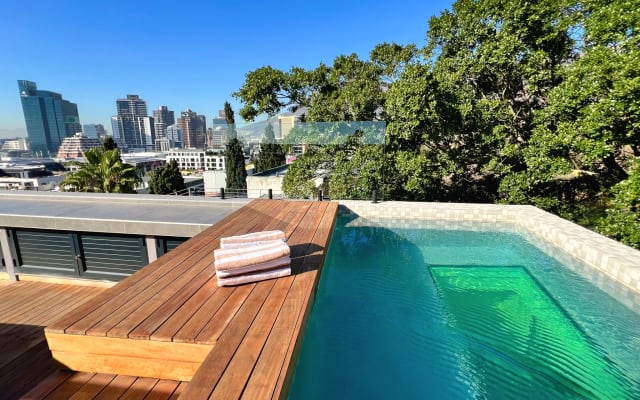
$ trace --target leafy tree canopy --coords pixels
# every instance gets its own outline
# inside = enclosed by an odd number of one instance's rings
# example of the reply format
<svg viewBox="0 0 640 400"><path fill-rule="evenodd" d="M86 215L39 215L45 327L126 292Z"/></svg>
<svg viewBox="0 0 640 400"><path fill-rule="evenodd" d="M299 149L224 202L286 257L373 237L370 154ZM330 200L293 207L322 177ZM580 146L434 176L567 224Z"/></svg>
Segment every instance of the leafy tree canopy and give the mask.
<svg viewBox="0 0 640 400"><path fill-rule="evenodd" d="M620 204L621 188L633 187L633 160L640 152L640 8L635 0L456 0L450 9L430 19L424 48L385 43L375 46L367 60L354 54L337 56L331 65L320 64L316 69L291 68L288 72L266 67L249 72L242 87L234 95L244 104L240 115L250 120L263 113L272 116L286 109L304 108L307 121L328 121L383 120L387 124L385 148L380 152L361 143L348 146L318 148L298 160L289 168L291 196L304 192L310 172L297 169L327 170L332 197L366 198L374 180L388 198L418 200L521 203L535 205L594 227L605 206ZM622 215L619 206L610 206L607 218ZM625 208L625 218L637 217L637 208Z"/></svg>
<svg viewBox="0 0 640 400"><path fill-rule="evenodd" d="M179 169L178 163L174 160L172 160L167 164L157 168L151 172L148 192L151 194L169 194L186 189L184 179Z"/></svg>

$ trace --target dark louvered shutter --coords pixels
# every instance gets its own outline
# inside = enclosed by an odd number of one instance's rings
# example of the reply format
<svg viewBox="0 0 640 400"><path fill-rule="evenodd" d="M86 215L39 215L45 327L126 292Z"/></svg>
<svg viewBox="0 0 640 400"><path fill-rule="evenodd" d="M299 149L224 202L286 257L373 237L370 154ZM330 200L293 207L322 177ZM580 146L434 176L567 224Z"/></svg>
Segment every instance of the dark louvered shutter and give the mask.
<svg viewBox="0 0 640 400"><path fill-rule="evenodd" d="M80 242L82 246L85 270L81 273L84 277L115 280L121 279L136 272L148 263L147 253L143 237L137 236L106 235L101 234L80 233Z"/></svg>
<svg viewBox="0 0 640 400"><path fill-rule="evenodd" d="M49 274L53 275L78 276L78 258L76 257L79 253L74 242L74 235L69 232L39 231L24 230L15 230L16 247L19 255L19 265L17 269L19 273Z"/></svg>

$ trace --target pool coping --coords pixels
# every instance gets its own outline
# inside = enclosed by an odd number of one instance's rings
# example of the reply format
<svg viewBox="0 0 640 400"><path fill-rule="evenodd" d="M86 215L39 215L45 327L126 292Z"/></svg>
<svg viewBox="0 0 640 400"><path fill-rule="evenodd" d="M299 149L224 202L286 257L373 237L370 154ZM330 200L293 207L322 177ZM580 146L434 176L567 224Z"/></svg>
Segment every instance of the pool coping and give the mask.
<svg viewBox="0 0 640 400"><path fill-rule="evenodd" d="M510 224L522 231L531 235L535 245L543 251L595 283L601 288L634 310L640 310L640 251L613 240L562 218L530 205L508 205L457 203L407 202L393 201L375 203L355 200L340 200L339 214L352 214L363 218L401 220L434 221L435 224L457 221L464 222L484 222L497 227L502 224ZM577 259L582 263L572 263L570 257ZM552 247L560 249L565 255L559 254ZM621 287L627 290L620 292Z"/></svg>

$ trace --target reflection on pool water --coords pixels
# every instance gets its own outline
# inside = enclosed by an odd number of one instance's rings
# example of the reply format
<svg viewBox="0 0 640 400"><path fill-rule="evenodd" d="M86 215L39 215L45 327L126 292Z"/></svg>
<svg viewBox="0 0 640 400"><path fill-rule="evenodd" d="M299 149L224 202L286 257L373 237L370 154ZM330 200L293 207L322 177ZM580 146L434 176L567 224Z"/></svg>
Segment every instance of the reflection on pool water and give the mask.
<svg viewBox="0 0 640 400"><path fill-rule="evenodd" d="M314 307L310 317L289 395L290 399L365 398L485 398L489 399L518 398L568 399L572 398L623 399L640 398L640 315L617 302L582 277L539 250L523 237L506 229L499 231L466 230L454 224L446 229L411 229L350 224L350 217L339 217L320 281Z"/></svg>

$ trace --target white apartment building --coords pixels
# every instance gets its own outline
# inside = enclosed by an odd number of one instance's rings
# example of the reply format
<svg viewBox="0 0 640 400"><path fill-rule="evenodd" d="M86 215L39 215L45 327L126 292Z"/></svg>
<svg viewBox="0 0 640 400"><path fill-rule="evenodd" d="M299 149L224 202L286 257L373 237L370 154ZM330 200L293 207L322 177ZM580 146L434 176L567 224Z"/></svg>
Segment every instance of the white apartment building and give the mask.
<svg viewBox="0 0 640 400"><path fill-rule="evenodd" d="M180 170L202 171L213 170L225 170L225 156L223 155L221 150L206 150L206 151L199 149L172 149L167 155L167 163L174 159L178 163Z"/></svg>

